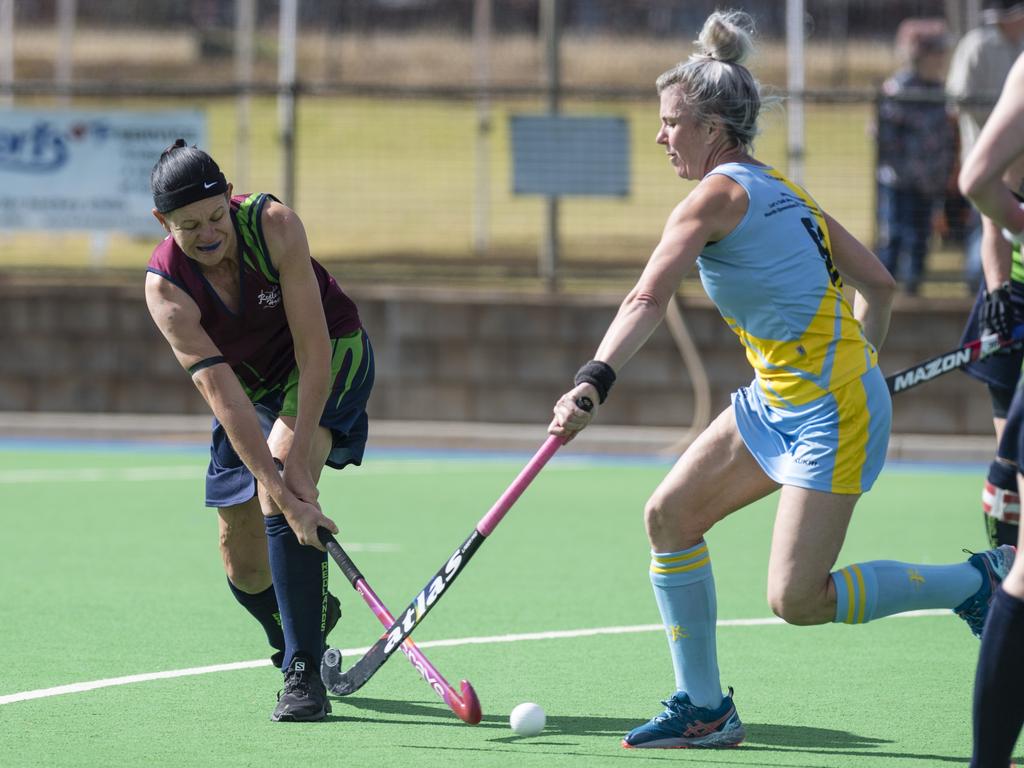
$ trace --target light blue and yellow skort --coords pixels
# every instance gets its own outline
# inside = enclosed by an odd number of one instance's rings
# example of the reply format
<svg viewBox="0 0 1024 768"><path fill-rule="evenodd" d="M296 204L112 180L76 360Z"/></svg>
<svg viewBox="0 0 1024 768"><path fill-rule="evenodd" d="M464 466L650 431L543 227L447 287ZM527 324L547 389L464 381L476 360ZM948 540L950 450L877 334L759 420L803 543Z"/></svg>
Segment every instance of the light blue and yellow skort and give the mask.
<svg viewBox="0 0 1024 768"><path fill-rule="evenodd" d="M877 366L827 394L802 405L778 408L767 402L757 381L733 393L732 400L737 424L743 441L766 474L780 484L840 494L860 494L870 489L884 465L891 424L891 399L881 372Z"/></svg>

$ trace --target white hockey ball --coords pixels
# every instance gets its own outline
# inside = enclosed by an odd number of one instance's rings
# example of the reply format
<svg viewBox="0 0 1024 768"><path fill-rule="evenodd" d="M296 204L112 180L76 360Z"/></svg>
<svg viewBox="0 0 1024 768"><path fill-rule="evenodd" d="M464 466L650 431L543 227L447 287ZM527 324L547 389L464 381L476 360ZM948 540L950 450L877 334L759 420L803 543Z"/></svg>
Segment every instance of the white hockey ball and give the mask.
<svg viewBox="0 0 1024 768"><path fill-rule="evenodd" d="M521 736L537 736L543 729L546 722L546 716L542 707L532 702L525 702L518 705L512 710L509 720L512 731Z"/></svg>

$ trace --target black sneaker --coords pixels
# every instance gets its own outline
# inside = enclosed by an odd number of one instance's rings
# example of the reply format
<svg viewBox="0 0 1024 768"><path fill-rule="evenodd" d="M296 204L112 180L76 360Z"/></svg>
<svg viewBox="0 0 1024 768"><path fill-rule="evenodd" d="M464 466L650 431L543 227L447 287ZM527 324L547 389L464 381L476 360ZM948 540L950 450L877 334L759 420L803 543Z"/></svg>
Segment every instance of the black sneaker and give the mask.
<svg viewBox="0 0 1024 768"><path fill-rule="evenodd" d="M322 720L332 709L317 668L305 656L296 655L284 674L284 688L278 695L278 702L270 719L276 721L305 722Z"/></svg>

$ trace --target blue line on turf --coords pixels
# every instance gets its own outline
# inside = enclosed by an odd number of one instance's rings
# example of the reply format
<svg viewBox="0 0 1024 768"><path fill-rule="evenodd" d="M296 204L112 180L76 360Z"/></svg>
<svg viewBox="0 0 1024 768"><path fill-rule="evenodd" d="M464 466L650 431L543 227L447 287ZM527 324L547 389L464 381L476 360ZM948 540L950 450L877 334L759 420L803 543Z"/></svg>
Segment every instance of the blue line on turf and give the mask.
<svg viewBox="0 0 1024 768"><path fill-rule="evenodd" d="M210 448L206 442L166 442L154 440L109 439L99 440L40 437L20 437L16 438L0 438L0 451L30 451L45 452L76 451L89 453L110 452L132 452L194 454L206 454ZM533 455L532 451L510 451L506 450L379 447L367 449L365 460L382 459L423 459L463 461L481 463L521 462ZM605 466L671 466L676 458L653 454L614 454L563 453L552 458L552 462ZM888 461L883 472L933 472L975 474L983 473L989 464L973 461L959 462L899 459Z"/></svg>

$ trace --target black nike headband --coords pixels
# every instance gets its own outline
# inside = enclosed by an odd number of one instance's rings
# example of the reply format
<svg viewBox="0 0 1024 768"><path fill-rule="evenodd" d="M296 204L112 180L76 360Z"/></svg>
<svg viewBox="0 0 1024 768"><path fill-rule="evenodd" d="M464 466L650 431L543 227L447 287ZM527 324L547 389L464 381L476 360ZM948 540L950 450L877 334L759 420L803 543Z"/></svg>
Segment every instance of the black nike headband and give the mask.
<svg viewBox="0 0 1024 768"><path fill-rule="evenodd" d="M227 189L227 183L224 174L218 170L209 178L200 180L179 188L156 194L153 198L156 210L161 213L166 213L185 206L197 201L226 193Z"/></svg>

